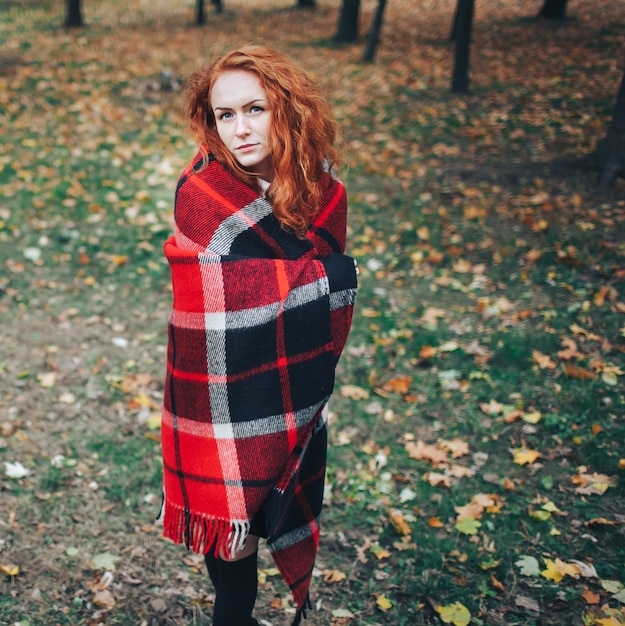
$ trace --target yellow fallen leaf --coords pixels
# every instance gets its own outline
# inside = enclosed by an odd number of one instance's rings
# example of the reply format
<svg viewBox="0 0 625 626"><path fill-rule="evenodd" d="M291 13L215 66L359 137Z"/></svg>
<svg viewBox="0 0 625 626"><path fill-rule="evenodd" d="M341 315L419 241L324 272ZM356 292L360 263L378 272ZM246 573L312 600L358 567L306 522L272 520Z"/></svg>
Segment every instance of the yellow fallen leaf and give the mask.
<svg viewBox="0 0 625 626"><path fill-rule="evenodd" d="M520 465L532 464L541 456L539 452L525 448L518 448L513 451L513 462Z"/></svg>
<svg viewBox="0 0 625 626"><path fill-rule="evenodd" d="M622 622L611 616L612 617L598 619L594 622L599 626L623 626L623 622Z"/></svg>
<svg viewBox="0 0 625 626"><path fill-rule="evenodd" d="M542 415L539 411L534 411L529 413L522 415L522 419L526 422L532 424L536 424L542 419Z"/></svg>
<svg viewBox="0 0 625 626"><path fill-rule="evenodd" d="M382 560L391 556L390 552L385 549L377 543L370 544L369 550L375 555L378 560Z"/></svg>
<svg viewBox="0 0 625 626"><path fill-rule="evenodd" d="M111 263L115 266L120 266L124 265L129 262L129 257L125 255L111 255L110 259Z"/></svg>
<svg viewBox="0 0 625 626"><path fill-rule="evenodd" d="M482 525L480 522L472 518L464 518L457 521L455 525L456 530L464 534L469 535L477 535L479 529Z"/></svg>
<svg viewBox="0 0 625 626"><path fill-rule="evenodd" d="M552 580L556 583L559 583L566 575L577 579L581 573L580 567L572 563L566 563L556 557L555 561L550 559L545 559L546 569L541 572L541 575L546 578Z"/></svg>
<svg viewBox="0 0 625 626"><path fill-rule="evenodd" d="M335 569L331 570L325 570L322 572L324 577L324 581L330 583L335 583L340 582L346 578L346 574L345 573Z"/></svg>
<svg viewBox="0 0 625 626"><path fill-rule="evenodd" d="M19 566L12 564L8 564L6 565L0 564L0 572L1 572L9 576L17 576L19 573Z"/></svg>
<svg viewBox="0 0 625 626"><path fill-rule="evenodd" d="M392 604L388 598L387 598L383 595L376 595L376 605L383 611L387 611L392 608Z"/></svg>
<svg viewBox="0 0 625 626"><path fill-rule="evenodd" d="M448 606L439 606L435 608L444 623L451 624L455 626L467 626L471 620L471 615L468 609L462 604L458 602Z"/></svg>
<svg viewBox="0 0 625 626"><path fill-rule="evenodd" d="M432 528L439 528L444 527L444 523L441 521L440 517L431 517L428 521L428 525Z"/></svg>
<svg viewBox="0 0 625 626"><path fill-rule="evenodd" d="M160 429L161 423L161 412L152 412L146 420L145 424L149 430L156 430Z"/></svg>

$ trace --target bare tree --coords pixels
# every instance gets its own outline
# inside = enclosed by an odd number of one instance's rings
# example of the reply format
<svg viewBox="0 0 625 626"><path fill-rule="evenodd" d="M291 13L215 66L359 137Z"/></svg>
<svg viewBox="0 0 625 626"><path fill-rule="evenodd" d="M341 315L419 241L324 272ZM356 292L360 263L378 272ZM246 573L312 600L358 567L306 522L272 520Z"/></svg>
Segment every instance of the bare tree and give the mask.
<svg viewBox="0 0 625 626"><path fill-rule="evenodd" d="M624 70L617 95L612 118L605 137L599 142L594 152L575 163L583 168L597 171L599 175L599 185L601 193L606 193L618 177L625 177L625 72Z"/></svg>
<svg viewBox="0 0 625 626"><path fill-rule="evenodd" d="M538 16L548 19L566 19L567 0L544 0L544 3Z"/></svg>
<svg viewBox="0 0 625 626"><path fill-rule="evenodd" d="M343 43L350 43L354 42L358 39L359 31L360 0L343 0L342 4L336 33L333 38L336 42Z"/></svg>
<svg viewBox="0 0 625 626"><path fill-rule="evenodd" d="M65 26L70 27L83 27L83 22L81 8L81 0L67 0L66 7L66 17Z"/></svg>
<svg viewBox="0 0 625 626"><path fill-rule="evenodd" d="M386 4L386 0L378 0L377 8L374 17L373 23L367 39L367 42L363 56L363 61L368 62L372 62L374 59L376 49L379 42L380 34L383 21L384 12Z"/></svg>
<svg viewBox="0 0 625 626"><path fill-rule="evenodd" d="M451 90L455 93L466 93L469 88L470 47L474 10L475 0L457 0L457 4L452 33L456 46L455 53L454 67Z"/></svg>

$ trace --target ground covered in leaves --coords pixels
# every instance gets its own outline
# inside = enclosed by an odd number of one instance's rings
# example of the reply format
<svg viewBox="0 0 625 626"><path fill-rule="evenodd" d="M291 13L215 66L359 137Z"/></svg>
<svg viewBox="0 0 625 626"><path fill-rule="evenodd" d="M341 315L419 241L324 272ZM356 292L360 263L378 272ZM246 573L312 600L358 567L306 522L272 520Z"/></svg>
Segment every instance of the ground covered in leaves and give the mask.
<svg viewBox="0 0 625 626"><path fill-rule="evenodd" d="M160 494L159 423L169 291L161 245L171 228L171 206L177 175L194 151L180 118L180 85L197 63L251 38L279 46L319 77L345 130L346 165L342 173L351 197L350 251L359 259L362 286L352 333L333 397L326 508L310 624L625 625L624 459L625 285L625 188L620 181L609 197L597 197L594 177L552 162L568 161L591 151L606 131L622 71L625 10L621 2L570 2L570 19L558 26L533 19L542 2L511 0L478 4L472 52L471 95L455 98L449 92L453 48L448 40L454 1L389 2L376 64L360 64L363 43L337 48L327 39L336 29L339 1L320 0L316 11L296 11L288 0L225 1L226 11L200 28L193 27L193 3L84 1L85 29L65 31L60 3L0 1L0 185L0 624L210 624L212 592L200 558L162 540L154 520ZM286 589L263 551L257 616L265 626L288 624L294 610ZM363 1L362 32L369 26L376 2Z"/></svg>

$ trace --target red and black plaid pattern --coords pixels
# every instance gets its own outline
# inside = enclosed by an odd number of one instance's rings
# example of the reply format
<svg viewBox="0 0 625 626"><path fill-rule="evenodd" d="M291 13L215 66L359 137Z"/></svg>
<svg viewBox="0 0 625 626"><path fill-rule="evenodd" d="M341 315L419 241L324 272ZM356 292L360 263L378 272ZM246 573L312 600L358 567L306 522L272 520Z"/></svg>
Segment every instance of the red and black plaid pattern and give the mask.
<svg viewBox="0 0 625 626"><path fill-rule="evenodd" d="M240 547L261 511L270 550L300 609L305 602L317 548L325 466L326 440L323 410L333 389L335 365L348 335L356 292L356 275L353 260L344 254L347 203L344 188L338 181L328 178L320 209L304 240L284 230L272 214L271 204L209 157L207 164L199 155L182 174L176 191L175 234L166 241L164 251L170 264L173 289L173 306L170 318L167 369L162 426L162 444L164 467L164 535L201 553L214 546L230 553Z"/></svg>

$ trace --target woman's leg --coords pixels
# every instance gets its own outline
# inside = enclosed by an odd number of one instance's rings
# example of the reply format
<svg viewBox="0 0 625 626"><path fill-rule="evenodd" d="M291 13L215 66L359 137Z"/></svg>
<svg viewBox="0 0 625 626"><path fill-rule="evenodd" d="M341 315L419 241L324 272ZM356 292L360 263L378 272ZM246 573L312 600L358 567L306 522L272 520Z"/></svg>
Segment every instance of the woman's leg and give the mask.
<svg viewBox="0 0 625 626"><path fill-rule="evenodd" d="M248 626L255 623L252 618L252 613L256 599L257 591L257 557L258 537L249 535L246 541L245 548L229 559L225 558L223 553L220 553L219 558L212 557L211 567L215 564L214 575L209 567L209 573L215 585L216 597L213 614L213 626ZM209 562L207 558L207 568Z"/></svg>

